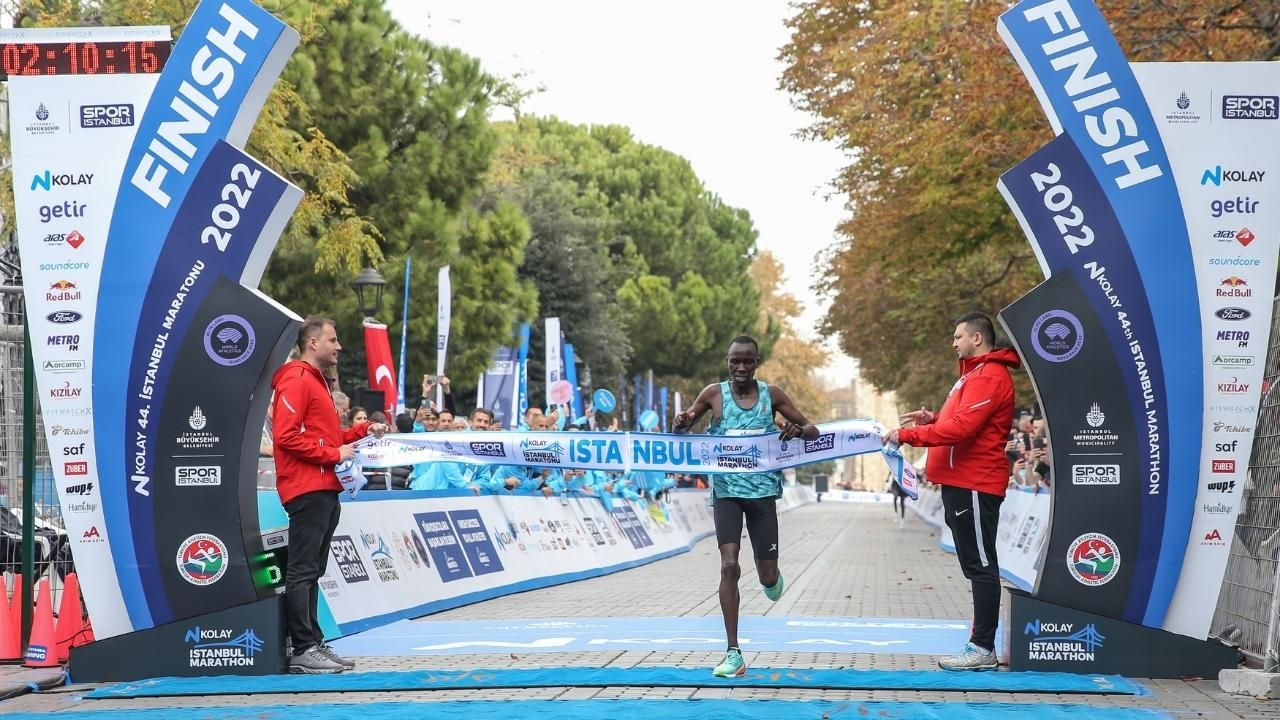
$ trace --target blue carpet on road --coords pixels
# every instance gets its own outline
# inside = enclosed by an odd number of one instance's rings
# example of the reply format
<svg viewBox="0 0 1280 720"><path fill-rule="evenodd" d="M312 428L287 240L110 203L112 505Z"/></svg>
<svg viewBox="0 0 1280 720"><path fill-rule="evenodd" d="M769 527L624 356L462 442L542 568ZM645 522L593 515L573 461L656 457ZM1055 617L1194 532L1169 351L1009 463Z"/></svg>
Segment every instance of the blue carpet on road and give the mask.
<svg viewBox="0 0 1280 720"><path fill-rule="evenodd" d="M86 697L96 699L289 693L418 691L422 690L569 687L729 687L859 690L915 690L1028 693L1148 695L1148 691L1137 683L1116 675L1081 675L1066 673L1004 672L957 673L944 671L756 668L737 678L715 678L707 668L665 667L566 667L556 668L479 669L466 671L425 670L385 672L351 672L333 675L227 676L192 678L156 678L91 690Z"/></svg>
<svg viewBox="0 0 1280 720"><path fill-rule="evenodd" d="M128 710L68 710L52 715L63 720L113 720L127 715L132 720L169 720L177 716L187 720L221 720L250 717L260 720L346 720L356 711L362 720L383 720L426 717L477 720L517 718L555 720L566 718L649 720L776 720L860 720L867 717L882 720L1005 720L1033 717L1037 720L1169 720L1173 716L1160 710L1123 708L1098 708L1081 705L1056 704L891 702L887 701L708 700L558 700L406 702L306 705L264 705L217 708L205 707L176 707ZM48 720L50 713L6 714L7 720Z"/></svg>
<svg viewBox="0 0 1280 720"><path fill-rule="evenodd" d="M571 652L598 650L723 650L725 644L722 618L714 615L699 617L660 617L560 618L458 621L403 620L332 642L335 650L345 656L394 656L492 653ZM936 655L955 653L969 638L967 621L959 620L815 617L777 617L743 616L740 620L740 644L744 651L899 653Z"/></svg>

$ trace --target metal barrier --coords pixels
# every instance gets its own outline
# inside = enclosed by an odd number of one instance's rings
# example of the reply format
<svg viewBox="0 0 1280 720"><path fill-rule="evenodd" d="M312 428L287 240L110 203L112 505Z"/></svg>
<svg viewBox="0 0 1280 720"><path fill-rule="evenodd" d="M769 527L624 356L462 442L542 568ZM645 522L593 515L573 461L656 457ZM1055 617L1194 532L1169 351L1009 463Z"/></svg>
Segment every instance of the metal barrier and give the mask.
<svg viewBox="0 0 1280 720"><path fill-rule="evenodd" d="M16 590L14 579L22 568L22 528L27 519L23 517L24 495L23 467L24 345L22 338L24 307L22 295L10 286L0 294L0 581L0 598ZM60 512L44 430L37 405L35 432L35 476L31 487L35 511L34 524L35 542L33 546L35 579L48 578L51 584L55 613L60 601L63 579L74 567L70 546ZM0 264L10 267L13 251L11 247L0 248Z"/></svg>
<svg viewBox="0 0 1280 720"><path fill-rule="evenodd" d="M1277 571L1280 563L1280 392L1274 392L1280 376L1280 298L1273 302L1273 316L1260 405L1249 468L1224 581L1211 627L1213 635L1238 644L1241 651L1260 663L1269 671L1275 671L1280 664L1280 577Z"/></svg>

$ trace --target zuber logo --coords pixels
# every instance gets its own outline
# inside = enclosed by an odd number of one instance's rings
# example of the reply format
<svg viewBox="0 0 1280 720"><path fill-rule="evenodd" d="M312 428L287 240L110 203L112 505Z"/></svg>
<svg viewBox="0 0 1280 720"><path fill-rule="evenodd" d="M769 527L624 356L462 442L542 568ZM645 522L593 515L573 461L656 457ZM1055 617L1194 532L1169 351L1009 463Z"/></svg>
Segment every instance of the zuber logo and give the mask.
<svg viewBox="0 0 1280 720"><path fill-rule="evenodd" d="M1236 472L1236 460L1220 459L1212 459L1212 472L1216 474L1228 474Z"/></svg>
<svg viewBox="0 0 1280 720"><path fill-rule="evenodd" d="M81 462L64 462L64 474L68 476L83 476L88 474L87 462L79 461Z"/></svg>

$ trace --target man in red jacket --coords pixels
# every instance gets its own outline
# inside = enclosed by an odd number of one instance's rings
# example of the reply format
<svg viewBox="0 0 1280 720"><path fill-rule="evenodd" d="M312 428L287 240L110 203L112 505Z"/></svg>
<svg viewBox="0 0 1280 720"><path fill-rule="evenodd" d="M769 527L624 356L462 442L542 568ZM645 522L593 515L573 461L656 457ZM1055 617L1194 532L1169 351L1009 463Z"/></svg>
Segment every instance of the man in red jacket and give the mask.
<svg viewBox="0 0 1280 720"><path fill-rule="evenodd" d="M335 673L354 667L355 663L339 657L324 644L318 617L318 579L326 570L330 543L340 517L339 493L342 489L333 466L354 457L352 443L370 433L380 438L389 429L385 424L364 422L341 430L337 411L323 372L336 366L340 348L333 321L309 316L299 330L297 344L301 359L284 364L273 376L272 433L278 492L289 519L286 601L288 627L293 649L289 671L304 673Z"/></svg>
<svg viewBox="0 0 1280 720"><path fill-rule="evenodd" d="M993 321L985 314L974 312L959 318L952 339L958 356L960 376L937 414L922 409L903 416L902 421L915 423L915 427L891 430L884 441L930 448L926 465L929 481L940 485L946 523L953 535L958 559L965 577L971 581L974 610L971 637L959 654L939 660L940 667L947 670L983 670L997 667L994 645L1002 589L996 552L997 524L1009 477L1009 466L1004 450L1013 417L1014 395L1010 370L1020 367L1020 360L1012 348L995 349Z"/></svg>

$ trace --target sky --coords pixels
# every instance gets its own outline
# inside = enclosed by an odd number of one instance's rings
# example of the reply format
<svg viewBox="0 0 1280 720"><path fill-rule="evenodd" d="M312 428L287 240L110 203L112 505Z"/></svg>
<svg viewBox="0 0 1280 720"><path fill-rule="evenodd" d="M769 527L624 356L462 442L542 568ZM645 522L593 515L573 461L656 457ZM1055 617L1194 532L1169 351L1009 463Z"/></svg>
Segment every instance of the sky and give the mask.
<svg viewBox="0 0 1280 720"><path fill-rule="evenodd" d="M509 78L519 75L521 88L543 88L526 101L521 111L583 124L617 124L629 127L639 142L660 146L688 159L706 187L730 205L748 210L759 233L758 248L771 251L783 262L787 275L786 290L805 302L806 311L796 328L813 340L821 311L811 290L815 255L835 241L835 228L845 215L843 196L833 194L830 183L845 161L837 147L796 138L797 131L811 123L812 117L792 107L789 94L777 88L784 64L775 58L790 36L783 22L790 15L786 0L722 0L621 2L593 0L550 0L546 2L499 0L387 0L388 9L406 29L437 44L455 47L479 59L487 72ZM847 379L856 365L829 342L832 360L822 374Z"/></svg>

